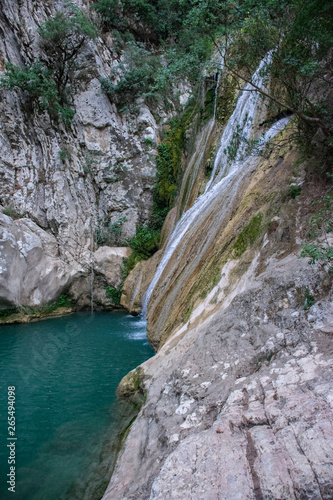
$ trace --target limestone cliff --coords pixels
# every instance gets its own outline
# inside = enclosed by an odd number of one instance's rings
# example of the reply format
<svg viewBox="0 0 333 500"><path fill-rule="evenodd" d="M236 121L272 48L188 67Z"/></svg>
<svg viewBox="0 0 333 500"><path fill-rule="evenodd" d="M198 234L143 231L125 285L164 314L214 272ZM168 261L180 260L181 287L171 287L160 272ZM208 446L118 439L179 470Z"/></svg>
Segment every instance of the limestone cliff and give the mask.
<svg viewBox="0 0 333 500"><path fill-rule="evenodd" d="M74 120L69 128L57 122L29 99L25 92L1 89L0 116L0 204L6 216L1 216L1 258L4 263L0 279L1 293L1 306L40 305L59 296L64 291L68 291L73 280L84 279L92 266L91 252L95 250L93 242L96 232L106 224L121 222L121 233L107 244L119 247L119 240L134 236L137 224L148 220L152 203L152 188L155 174L154 157L148 154L144 139L149 138L153 143L157 141L157 127L154 117L146 106L142 104L138 116L120 115L101 88L99 78L107 76L118 59L108 36L86 43L77 60L74 78L73 107L75 111ZM9 62L23 68L41 57L37 28L58 10L65 9L65 1L37 2L3 0L0 9L0 70L3 75L5 63ZM89 14L89 2L76 1L75 4ZM16 284L8 291L9 283Z"/></svg>

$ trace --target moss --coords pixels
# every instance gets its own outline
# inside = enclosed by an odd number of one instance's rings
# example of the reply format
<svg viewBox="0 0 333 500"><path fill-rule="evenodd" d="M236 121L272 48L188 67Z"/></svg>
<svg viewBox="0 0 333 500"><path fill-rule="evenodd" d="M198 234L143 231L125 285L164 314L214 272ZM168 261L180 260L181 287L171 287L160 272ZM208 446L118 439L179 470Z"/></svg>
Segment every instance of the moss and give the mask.
<svg viewBox="0 0 333 500"><path fill-rule="evenodd" d="M234 109L236 94L237 80L231 75L227 75L222 83L223 93L221 97L218 101L217 111L216 116L217 120L221 125L225 125L230 117Z"/></svg>
<svg viewBox="0 0 333 500"><path fill-rule="evenodd" d="M215 85L207 91L205 97L204 108L202 112L201 119L203 123L207 122L213 115L214 111L215 101L215 93L216 85Z"/></svg>
<svg viewBox="0 0 333 500"><path fill-rule="evenodd" d="M211 271L206 274L203 280L201 292L200 292L199 296L201 299L205 299L208 294L219 282L221 278L221 269L222 265L221 264L217 266L219 267L212 268Z"/></svg>
<svg viewBox="0 0 333 500"><path fill-rule="evenodd" d="M249 247L253 244L259 235L261 230L261 224L263 215L260 213L253 217L247 226L241 232L233 246L232 251L232 256L235 258L239 258L247 249Z"/></svg>
<svg viewBox="0 0 333 500"><path fill-rule="evenodd" d="M169 121L168 128L165 133L165 138L158 147L158 155L156 159L156 166L157 172L155 185L153 189L153 208L151 225L153 229L160 229L168 212L172 206L177 192L180 185L183 171L182 164L183 153L186 143L186 132L198 109L197 104L190 104L181 116Z"/></svg>
<svg viewBox="0 0 333 500"><path fill-rule="evenodd" d="M3 214L8 216L15 220L16 219L23 218L24 216L24 215L18 212L18 211L11 207L6 207L8 208L4 208L2 211Z"/></svg>
<svg viewBox="0 0 333 500"><path fill-rule="evenodd" d="M187 323L193 311L193 303L190 303L188 307L186 309L182 319L182 323Z"/></svg>
<svg viewBox="0 0 333 500"><path fill-rule="evenodd" d="M146 398L146 391L144 387L143 381L144 377L144 371L140 366L134 370L133 370L126 375L121 381L117 389L116 393L119 398L125 399L133 405L139 411L141 407L144 403Z"/></svg>

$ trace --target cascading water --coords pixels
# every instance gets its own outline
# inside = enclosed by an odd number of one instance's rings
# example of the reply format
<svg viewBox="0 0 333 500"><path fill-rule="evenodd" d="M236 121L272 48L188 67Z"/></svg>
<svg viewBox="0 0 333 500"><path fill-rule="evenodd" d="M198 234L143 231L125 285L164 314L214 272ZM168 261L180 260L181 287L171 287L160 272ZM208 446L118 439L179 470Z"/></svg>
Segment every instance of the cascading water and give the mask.
<svg viewBox="0 0 333 500"><path fill-rule="evenodd" d="M213 116L203 131L200 138L197 149L200 153L193 155L193 165L190 163L188 168L190 177L190 181L187 187L186 192L186 196L184 205L184 211L186 211L188 207L187 207L192 191L194 185L197 178L198 172L202 163L204 155L206 151L207 144L210 138L215 125L216 120L217 100L217 96L219 84L223 68L221 65L221 69L218 71L217 76L216 85L214 95L214 103Z"/></svg>
<svg viewBox="0 0 333 500"><path fill-rule="evenodd" d="M245 141L250 139L253 129L255 118L259 110L260 96L259 92L251 92L248 84L240 94L234 111L224 131L216 158L211 178L204 193L198 198L190 209L184 213L174 229L153 279L147 291L143 307L143 313L145 314L153 291L168 263L177 249L177 262L181 259L185 251L185 245L179 245L186 233L194 233L200 222L210 221L209 231L203 240L200 250L187 266L186 273L190 273L198 263L201 257L212 242L215 236L214 224L218 228L217 219L222 212L227 213L239 186L241 182L249 172L255 168L259 161L259 157L251 156L245 159L242 158L246 145ZM242 135L245 140L238 148L234 161L228 161L228 149L232 142L235 132L240 126L242 130ZM277 122L262 138L259 144L263 145L286 126L289 118L285 118ZM264 78L261 74L264 66L269 62L271 55L268 53L253 76L253 80L259 88L264 86ZM169 294L170 300L175 300L177 293L177 285ZM219 209L216 215L216 202Z"/></svg>

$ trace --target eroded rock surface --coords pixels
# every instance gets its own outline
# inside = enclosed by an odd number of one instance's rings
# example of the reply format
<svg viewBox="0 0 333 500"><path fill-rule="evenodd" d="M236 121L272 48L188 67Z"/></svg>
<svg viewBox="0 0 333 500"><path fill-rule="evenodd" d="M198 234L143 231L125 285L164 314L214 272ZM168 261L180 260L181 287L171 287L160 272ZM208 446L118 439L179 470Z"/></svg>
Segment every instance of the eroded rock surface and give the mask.
<svg viewBox="0 0 333 500"><path fill-rule="evenodd" d="M56 238L42 230L37 224L26 218L15 221L9 217L0 213L0 304L4 307L14 307L24 304L30 306L40 306L43 302L54 300L69 284L75 275L82 270L78 264L75 268L66 263L61 259Z"/></svg>
<svg viewBox="0 0 333 500"><path fill-rule="evenodd" d="M332 413L333 400L332 371L333 345L331 334L325 333L333 321L332 295L318 302L308 310L304 310L304 289L309 287L319 293L326 278L295 256L291 255L279 261L272 258L265 272L256 277L255 268L241 280L231 299L202 322L189 323L174 332L155 356L142 365L146 377L147 401L133 425L103 500L126 500L245 499L331 499L333 494Z"/></svg>
<svg viewBox="0 0 333 500"><path fill-rule="evenodd" d="M82 271L89 268L89 257L96 234L105 232L105 227L121 221L121 234L116 236L110 232L108 241L103 243L112 246L119 245L119 241L135 235L137 225L148 220L152 204L152 187L154 182L155 168L154 155L148 155L144 140L148 137L153 141L157 141L158 129L153 115L145 105L141 106L138 116L120 115L101 88L99 78L109 76L111 67L118 62L112 46L112 40L99 38L95 42L88 42L78 57L72 106L76 112L72 125L68 128L54 120L22 91L0 90L0 203L10 216L13 210L17 216L32 220L39 228L39 234L42 239L53 241L57 247L58 268L69 269L67 280L73 269ZM10 62L21 67L30 65L41 56L37 28L57 10L65 9L65 1L38 2L3 0L0 9L0 78L5 70L5 63ZM15 291L13 283L13 291L2 288L1 302L25 304L48 301L50 294L44 294L45 287L40 287L40 297L26 302L26 290ZM40 263L35 273L48 274L44 265L50 259L42 253L45 246L41 248ZM63 277L57 286L57 280L50 281L50 288L54 286L54 294L60 294L64 283ZM73 3L89 14L90 2L77 0ZM3 231L11 231L12 223L9 219L2 219Z"/></svg>

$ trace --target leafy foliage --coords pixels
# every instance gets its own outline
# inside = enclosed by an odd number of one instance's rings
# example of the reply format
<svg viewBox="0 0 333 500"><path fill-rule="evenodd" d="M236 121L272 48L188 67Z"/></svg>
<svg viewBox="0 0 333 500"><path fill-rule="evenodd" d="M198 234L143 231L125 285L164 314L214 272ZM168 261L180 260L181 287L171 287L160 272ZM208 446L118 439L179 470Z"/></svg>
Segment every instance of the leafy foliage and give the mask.
<svg viewBox="0 0 333 500"><path fill-rule="evenodd" d="M315 303L315 299L308 288L305 289L304 300L304 309L306 310L310 308Z"/></svg>
<svg viewBox="0 0 333 500"><path fill-rule="evenodd" d="M166 109L179 99L175 84L181 80L187 80L195 86L202 77L201 69L211 50L211 45L205 41L199 40L192 44L191 52L187 53L177 47L158 52L152 48L148 48L141 42L130 41L126 45L121 62L114 68L109 78L100 78L101 86L112 102L122 106L119 111L126 112L132 110L134 101L140 97L147 103L156 107L157 104L162 104Z"/></svg>
<svg viewBox="0 0 333 500"><path fill-rule="evenodd" d="M180 2L177 0L98 0L94 5L94 9L101 15L107 29L115 29L122 33L130 32L134 34L137 40L148 41L155 43L160 42L170 37L176 37L182 29L183 21L184 17L190 8L190 2Z"/></svg>
<svg viewBox="0 0 333 500"><path fill-rule="evenodd" d="M107 286L106 289L106 294L109 299L116 305L120 305L121 294L122 292L122 287L118 287L118 288L111 286Z"/></svg>
<svg viewBox="0 0 333 500"><path fill-rule="evenodd" d="M52 75L56 83L57 89L60 95L64 94L67 85L70 79L70 73L75 67L77 56L87 40L97 38L98 32L96 28L83 13L83 12L71 3L68 3L71 13L69 16L64 12L57 11L54 16L44 22L38 30L40 37L40 44L46 56L45 61L46 66L52 70Z"/></svg>
<svg viewBox="0 0 333 500"><path fill-rule="evenodd" d="M132 250L142 259L146 259L150 257L158 248L159 240L159 231L143 226L139 226L137 229L136 236L129 240L129 245Z"/></svg>
<svg viewBox="0 0 333 500"><path fill-rule="evenodd" d="M34 61L30 67L21 68L10 63L6 63L6 72L0 81L0 86L9 90L20 89L28 93L30 97L38 102L40 109L47 110L52 118L59 118L66 126L70 125L75 113L69 104L69 84L72 78L77 56L87 40L96 38L97 30L83 14L81 10L69 3L71 15L67 16L62 12L58 12L51 18L45 21L38 30L40 37L40 45L44 53L39 60Z"/></svg>
<svg viewBox="0 0 333 500"><path fill-rule="evenodd" d="M333 192L332 190L326 194L323 199L312 203L319 206L319 208L309 220L309 229L308 237L309 243L303 243L301 250L300 257L310 257L309 264L313 265L318 262L324 270L331 274L333 273L333 248L330 243L327 235L333 231Z"/></svg>
<svg viewBox="0 0 333 500"><path fill-rule="evenodd" d="M26 92L34 99L38 101L40 109L48 111L51 116L58 116L65 112L66 108L60 104L60 98L51 70L42 66L41 62L37 61L30 67L20 68L10 63L6 63L6 72L0 81L0 86L9 90L13 90L18 88Z"/></svg>
<svg viewBox="0 0 333 500"><path fill-rule="evenodd" d="M122 226L127 220L126 216L119 216L117 220L113 222L109 221L100 221L100 223L97 227L95 231L95 241L99 246L106 243L111 244L118 244L119 242L122 231Z"/></svg>
<svg viewBox="0 0 333 500"><path fill-rule="evenodd" d="M261 71L272 78L272 85L261 91L277 110L286 109L297 117L302 136L306 137L305 142L319 128L326 137L333 137L333 119L329 112L328 97L332 88L333 36L333 26L328 20L333 14L333 6L331 2L292 0L279 1L275 0L247 0L240 2L225 2L219 11L216 2L211 2L217 11L215 18L215 33L220 31L228 48L224 53L224 62L227 69L242 80L253 84L253 89L257 90L251 79L254 70L267 52L271 50L271 59Z"/></svg>

